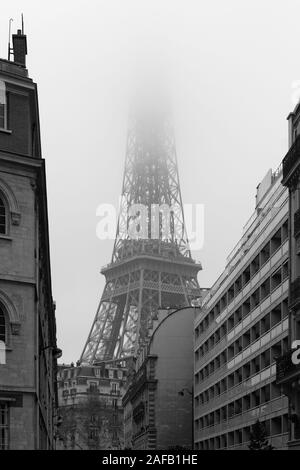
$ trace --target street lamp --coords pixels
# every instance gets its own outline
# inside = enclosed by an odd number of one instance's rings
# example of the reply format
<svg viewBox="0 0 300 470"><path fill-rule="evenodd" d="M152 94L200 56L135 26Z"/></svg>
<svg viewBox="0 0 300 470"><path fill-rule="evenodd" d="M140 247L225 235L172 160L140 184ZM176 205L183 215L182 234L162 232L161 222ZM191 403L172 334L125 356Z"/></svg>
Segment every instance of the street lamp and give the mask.
<svg viewBox="0 0 300 470"><path fill-rule="evenodd" d="M60 359L58 358L62 357L62 350L58 348L57 347L52 345L49 345L45 347L40 349L40 353L48 349L52 349L52 354L55 359Z"/></svg>
<svg viewBox="0 0 300 470"><path fill-rule="evenodd" d="M185 396L186 393L190 395L192 398L192 450L194 450L194 390L193 386L191 390L185 387L178 391L178 395L183 396Z"/></svg>

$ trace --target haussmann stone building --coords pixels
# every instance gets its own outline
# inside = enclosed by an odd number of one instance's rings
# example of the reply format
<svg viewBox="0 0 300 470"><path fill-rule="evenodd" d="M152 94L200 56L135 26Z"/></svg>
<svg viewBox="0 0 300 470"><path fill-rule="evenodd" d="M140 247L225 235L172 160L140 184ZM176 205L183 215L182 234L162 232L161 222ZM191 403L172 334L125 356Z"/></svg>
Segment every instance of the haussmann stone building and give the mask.
<svg viewBox="0 0 300 470"><path fill-rule="evenodd" d="M55 306L52 298L50 265L45 164L41 150L37 86L29 76L26 66L27 38L20 29L13 37L13 48L14 60L0 59L0 449L53 449L55 445L55 419L57 399L56 388L56 358L59 352L56 345Z"/></svg>

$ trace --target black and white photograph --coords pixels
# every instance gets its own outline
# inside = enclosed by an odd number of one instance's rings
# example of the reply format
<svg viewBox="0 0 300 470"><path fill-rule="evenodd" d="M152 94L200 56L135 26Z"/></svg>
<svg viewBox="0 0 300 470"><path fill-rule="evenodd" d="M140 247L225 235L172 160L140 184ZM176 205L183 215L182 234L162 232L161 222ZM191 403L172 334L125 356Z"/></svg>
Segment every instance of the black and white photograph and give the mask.
<svg viewBox="0 0 300 470"><path fill-rule="evenodd" d="M122 465L130 469L142 465L199 465L208 451L220 451L211 455L229 455L227 451L250 451L247 455L262 455L252 451L300 450L300 85L299 0L62 0L13 0L1 3L0 28L0 451L51 451L54 463L69 451L77 451L78 465Z"/></svg>

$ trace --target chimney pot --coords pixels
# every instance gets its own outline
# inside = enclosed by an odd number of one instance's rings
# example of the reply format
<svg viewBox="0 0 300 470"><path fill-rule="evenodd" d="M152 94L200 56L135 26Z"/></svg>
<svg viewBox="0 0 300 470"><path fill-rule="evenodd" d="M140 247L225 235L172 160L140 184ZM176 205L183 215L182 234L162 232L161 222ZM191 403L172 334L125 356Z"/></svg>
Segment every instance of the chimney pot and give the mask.
<svg viewBox="0 0 300 470"><path fill-rule="evenodd" d="M19 65L26 67L27 44L27 40L26 35L22 34L22 30L17 30L17 34L12 35L13 48L14 56L14 62Z"/></svg>

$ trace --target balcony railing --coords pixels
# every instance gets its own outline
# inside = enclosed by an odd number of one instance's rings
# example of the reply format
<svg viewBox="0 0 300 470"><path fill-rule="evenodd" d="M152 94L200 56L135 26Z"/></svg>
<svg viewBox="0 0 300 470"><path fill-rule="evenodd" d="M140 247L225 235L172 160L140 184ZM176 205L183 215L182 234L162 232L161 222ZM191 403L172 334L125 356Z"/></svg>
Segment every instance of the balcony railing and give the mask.
<svg viewBox="0 0 300 470"><path fill-rule="evenodd" d="M296 237L300 232L300 209L299 209L295 212L294 217L294 236Z"/></svg>
<svg viewBox="0 0 300 470"><path fill-rule="evenodd" d="M145 413L145 405L143 401L142 400L133 410L133 418L135 422L140 421L144 415Z"/></svg>
<svg viewBox="0 0 300 470"><path fill-rule="evenodd" d="M293 350L289 350L288 352L281 356L276 359L276 379L277 383L284 383L289 382L289 380L293 377L298 374L300 374L300 365L297 365L292 362L292 358Z"/></svg>
<svg viewBox="0 0 300 470"><path fill-rule="evenodd" d="M212 437L216 434L222 434L230 429L230 430L252 424L255 419L266 418L279 412L282 414L287 411L288 405L288 398L281 396L263 404L248 409L244 409L244 411L225 418L220 418L220 422L210 425L204 426L196 431L196 439L199 439Z"/></svg>
<svg viewBox="0 0 300 470"><path fill-rule="evenodd" d="M291 283L290 292L290 302L291 306L295 307L298 304L300 304L300 278L299 276L296 280Z"/></svg>
<svg viewBox="0 0 300 470"><path fill-rule="evenodd" d="M299 162L300 164L300 142L299 135L289 150L287 154L283 160L283 180L285 184L285 182L286 178L290 175L291 171L296 167Z"/></svg>

